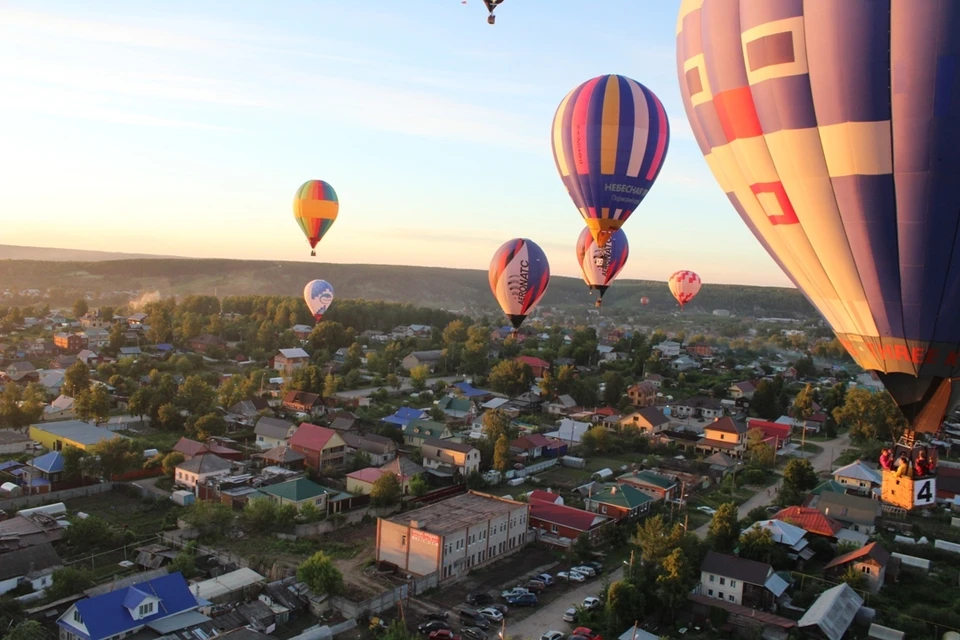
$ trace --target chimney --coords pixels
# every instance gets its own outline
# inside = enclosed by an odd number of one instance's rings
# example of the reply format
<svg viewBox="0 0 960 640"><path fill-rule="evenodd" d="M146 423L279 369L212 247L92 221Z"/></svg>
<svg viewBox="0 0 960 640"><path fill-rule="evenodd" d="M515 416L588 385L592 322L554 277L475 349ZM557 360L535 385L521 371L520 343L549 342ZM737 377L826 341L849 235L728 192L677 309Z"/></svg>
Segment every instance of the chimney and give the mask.
<svg viewBox="0 0 960 640"><path fill-rule="evenodd" d="M616 495L617 489L617 488L618 487L614 486L612 487L611 488L611 495Z"/></svg>

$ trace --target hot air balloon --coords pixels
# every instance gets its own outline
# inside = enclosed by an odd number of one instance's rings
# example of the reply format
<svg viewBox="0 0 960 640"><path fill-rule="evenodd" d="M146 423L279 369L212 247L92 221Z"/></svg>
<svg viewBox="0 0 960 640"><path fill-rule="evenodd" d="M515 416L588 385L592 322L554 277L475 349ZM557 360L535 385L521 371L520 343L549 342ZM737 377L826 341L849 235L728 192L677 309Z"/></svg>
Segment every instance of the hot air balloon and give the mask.
<svg viewBox="0 0 960 640"><path fill-rule="evenodd" d="M332 186L323 180L309 180L302 185L296 193L293 205L295 219L305 234L312 249L311 256L316 256L315 249L317 244L324 236L337 218L339 206L337 195Z"/></svg>
<svg viewBox="0 0 960 640"><path fill-rule="evenodd" d="M304 287L304 300L318 322L321 320L323 315L332 303L334 296L334 290L331 284L327 281L318 279L310 282Z"/></svg>
<svg viewBox="0 0 960 640"><path fill-rule="evenodd" d="M861 367L877 374L909 423L899 450L914 457L916 433L936 433L960 397L954 383L960 371L960 233L960 107L957 53L960 48L960 3L943 0L820 0L683 0L677 30L677 69L686 112L695 136L715 178L751 231L793 282L828 321L842 344ZM936 491L931 479L896 478L884 470L883 499L908 508L933 504Z"/></svg>
<svg viewBox="0 0 960 640"><path fill-rule="evenodd" d="M611 234L627 220L650 190L663 164L668 149L669 127L667 116L660 101L653 92L634 80L618 75L604 75L589 80L572 90L561 102L554 117L551 138L557 169L571 198L585 220L597 244L604 247Z"/></svg>
<svg viewBox="0 0 960 640"><path fill-rule="evenodd" d="M629 252L629 246L625 233L621 230L615 231L605 246L601 247L596 244L588 228L584 228L578 238L576 249L577 260L581 268L584 280L590 289L598 291L599 296L596 302L597 307L601 307L603 295L625 265Z"/></svg>
<svg viewBox="0 0 960 640"><path fill-rule="evenodd" d="M495 253L489 268L489 283L495 298L513 325L515 334L525 318L537 305L547 289L550 277L550 271L547 259L541 248L530 239L516 238L505 242Z"/></svg>
<svg viewBox="0 0 960 640"><path fill-rule="evenodd" d="M496 17L494 13L495 8L503 2L503 0L483 0L484 3L488 10L489 14L487 20L488 24L492 25L495 24Z"/></svg>
<svg viewBox="0 0 960 640"><path fill-rule="evenodd" d="M640 301L642 306L647 306L649 303L649 298L645 296L643 297L641 297Z"/></svg>
<svg viewBox="0 0 960 640"><path fill-rule="evenodd" d="M678 302L681 308L687 303L695 297L701 288L701 282L700 278L696 273L686 270L682 270L676 272L669 277L668 284L671 292Z"/></svg>

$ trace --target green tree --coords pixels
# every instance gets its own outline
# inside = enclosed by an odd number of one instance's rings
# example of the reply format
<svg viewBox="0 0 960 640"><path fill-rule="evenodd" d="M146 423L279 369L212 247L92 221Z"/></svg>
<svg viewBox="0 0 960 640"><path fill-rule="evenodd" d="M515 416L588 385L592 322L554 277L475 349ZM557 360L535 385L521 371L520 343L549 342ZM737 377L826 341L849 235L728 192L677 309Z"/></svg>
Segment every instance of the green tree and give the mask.
<svg viewBox="0 0 960 640"><path fill-rule="evenodd" d="M7 384L0 398L0 422L4 426L18 429L23 427L27 424L23 413L20 406L21 396L21 389L19 385L15 384Z"/></svg>
<svg viewBox="0 0 960 640"><path fill-rule="evenodd" d="M681 525L674 526L671 530L661 514L648 518L638 524L636 533L632 542L641 550L641 558L644 564L654 568L659 567L672 549L677 548L681 543L684 533Z"/></svg>
<svg viewBox="0 0 960 640"><path fill-rule="evenodd" d="M385 378L386 385L396 390L400 389L402 385L400 378L394 373L389 373Z"/></svg>
<svg viewBox="0 0 960 640"><path fill-rule="evenodd" d="M808 459L794 459L788 462L784 469L782 482L779 494L779 503L783 506L796 505L802 503L805 494L817 486L818 480L816 473Z"/></svg>
<svg viewBox="0 0 960 640"><path fill-rule="evenodd" d="M241 517L243 522L252 529L260 533L267 533L273 530L277 523L279 510L277 504L267 497L248 501L242 512Z"/></svg>
<svg viewBox="0 0 960 640"><path fill-rule="evenodd" d="M226 431L226 423L223 417L219 413L211 412L196 419L192 430L198 440L205 441L214 436L222 436Z"/></svg>
<svg viewBox="0 0 960 640"><path fill-rule="evenodd" d="M542 376L538 385L541 393L541 397L548 399L552 399L556 395L557 385L556 380L552 373L549 370L544 372L543 376Z"/></svg>
<svg viewBox="0 0 960 640"><path fill-rule="evenodd" d="M792 417L803 423L815 413L816 393L811 384L807 384L797 395L794 399L792 407Z"/></svg>
<svg viewBox="0 0 960 640"><path fill-rule="evenodd" d="M662 573L656 577L658 600L672 618L677 614L686 603L687 597L692 587L688 565L688 561L684 554L682 549L677 548L670 552L664 560L662 566Z"/></svg>
<svg viewBox="0 0 960 640"><path fill-rule="evenodd" d="M424 364L421 364L410 370L410 381L411 385L416 392L422 392L426 387L430 371L428 366Z"/></svg>
<svg viewBox="0 0 960 640"><path fill-rule="evenodd" d="M149 414L153 405L154 397L154 390L147 385L136 390L129 399L128 410L131 416L137 416L142 419L144 415Z"/></svg>
<svg viewBox="0 0 960 640"><path fill-rule="evenodd" d="M48 636L46 631L40 623L34 620L24 620L9 630L4 637L7 640L48 640Z"/></svg>
<svg viewBox="0 0 960 640"><path fill-rule="evenodd" d="M38 422L42 416L43 410L48 401L47 393L43 386L36 382L32 382L27 385L23 392L20 408L24 426Z"/></svg>
<svg viewBox="0 0 960 640"><path fill-rule="evenodd" d="M488 377L488 383L494 391L514 397L528 391L533 381L532 369L526 364L518 360L511 359L499 362L492 368Z"/></svg>
<svg viewBox="0 0 960 640"><path fill-rule="evenodd" d="M87 313L89 309L89 305L85 299L78 299L74 302L72 310L74 319L79 319Z"/></svg>
<svg viewBox="0 0 960 640"><path fill-rule="evenodd" d="M110 440L104 440L90 447L88 454L97 461L95 467L104 479L109 480L116 476L120 476L127 471L141 466L141 453L135 450L132 440L118 437Z"/></svg>
<svg viewBox="0 0 960 640"><path fill-rule="evenodd" d="M588 455L592 455L598 453L608 452L614 444L614 439L606 428L602 426L594 426L581 435L580 445L582 450Z"/></svg>
<svg viewBox="0 0 960 640"><path fill-rule="evenodd" d="M624 629L633 625L636 621L644 618L644 609L645 601L643 593L633 584L625 579L611 583L607 590L605 606L606 619L608 626L617 629Z"/></svg>
<svg viewBox="0 0 960 640"><path fill-rule="evenodd" d="M323 519L325 515L316 505L310 502L306 502L299 510L299 517L302 522L307 523L317 522Z"/></svg>
<svg viewBox="0 0 960 640"><path fill-rule="evenodd" d="M768 529L757 527L751 527L742 533L739 543L739 555L750 560L772 564L774 560L774 554L775 544L771 531Z"/></svg>
<svg viewBox="0 0 960 640"><path fill-rule="evenodd" d="M343 577L330 558L322 551L318 551L297 568L297 579L307 585L311 592L317 595L337 595L344 591Z"/></svg>
<svg viewBox="0 0 960 640"><path fill-rule="evenodd" d="M485 412L482 417L483 433L485 438L491 442L496 443L502 435L506 435L508 441L515 438L518 430L513 424L512 420L508 414L500 409L493 409Z"/></svg>
<svg viewBox="0 0 960 640"><path fill-rule="evenodd" d="M111 352L115 353L122 347L126 346L126 340L124 326L120 322L111 327L108 340L108 348Z"/></svg>
<svg viewBox="0 0 960 640"><path fill-rule="evenodd" d="M445 328L443 332L443 345L450 346L451 344L464 343L469 339L467 326L463 320L456 320L449 323Z"/></svg>
<svg viewBox="0 0 960 640"><path fill-rule="evenodd" d="M356 369L360 367L362 363L362 359L364 355L361 345L357 342L353 342L349 347L344 362L344 366L348 369Z"/></svg>
<svg viewBox="0 0 960 640"><path fill-rule="evenodd" d="M185 461L185 455L177 451L172 451L164 456L162 463L162 468L165 474L170 477L173 477L177 466Z"/></svg>
<svg viewBox="0 0 960 640"><path fill-rule="evenodd" d="M731 554L736 547L741 534L736 503L725 503L720 505L709 524L709 539L713 550L720 553Z"/></svg>
<svg viewBox="0 0 960 640"><path fill-rule="evenodd" d="M190 415L194 416L209 413L214 409L217 395L213 387L196 374L186 377L177 394L176 403L179 407L187 410Z"/></svg>
<svg viewBox="0 0 960 640"><path fill-rule="evenodd" d="M866 575L856 568L855 563L851 563L846 569L840 577L841 581L847 584L855 590L862 591L866 588Z"/></svg>
<svg viewBox="0 0 960 640"><path fill-rule="evenodd" d="M765 442L766 434L760 429L749 429L747 436L747 449L751 464L761 467L774 467L776 453L773 447Z"/></svg>
<svg viewBox="0 0 960 640"><path fill-rule="evenodd" d="M169 567L170 573L179 572L187 579L195 577L198 573L195 562L194 554L184 551L176 556L172 561Z"/></svg>
<svg viewBox="0 0 960 640"><path fill-rule="evenodd" d="M574 542L572 548L573 554L581 561L586 561L591 559L593 554L591 542L586 532L579 535Z"/></svg>
<svg viewBox="0 0 960 640"><path fill-rule="evenodd" d="M90 372L88 366L83 362L78 360L65 371L63 383L61 387L61 394L75 398L83 391L87 390L90 386Z"/></svg>
<svg viewBox="0 0 960 640"><path fill-rule="evenodd" d="M622 375L615 371L610 371L604 374L603 379L604 385L603 400L605 404L615 406L619 403L625 392L625 383Z"/></svg>
<svg viewBox="0 0 960 640"><path fill-rule="evenodd" d="M348 461L347 468L351 472L370 467L372 466L372 460L369 454L363 451L357 450L350 457Z"/></svg>
<svg viewBox="0 0 960 640"><path fill-rule="evenodd" d="M429 484L422 474L415 474L410 480L409 485L410 493L415 497L420 497L426 494L429 490Z"/></svg>
<svg viewBox="0 0 960 640"><path fill-rule="evenodd" d="M577 380L575 367L572 365L563 365L558 368L555 375L556 383L556 395L565 395L572 394Z"/></svg>
<svg viewBox="0 0 960 640"><path fill-rule="evenodd" d="M71 567L64 567L53 572L51 586L46 589L46 593L51 601L59 600L80 593L94 584L92 575L88 570Z"/></svg>
<svg viewBox="0 0 960 640"><path fill-rule="evenodd" d="M324 382L323 397L332 397L337 393L339 385L339 381L332 373L328 373Z"/></svg>
<svg viewBox="0 0 960 640"><path fill-rule="evenodd" d="M71 547L82 550L109 548L117 541L117 531L105 520L97 516L90 516L86 518L71 518L69 527L64 530L64 541Z"/></svg>
<svg viewBox="0 0 960 640"><path fill-rule="evenodd" d="M110 398L106 388L102 385L98 384L79 392L74 399L74 413L77 418L84 421L92 421L98 425L108 420L110 408Z"/></svg>
<svg viewBox="0 0 960 640"><path fill-rule="evenodd" d="M495 442L493 462L493 468L501 472L505 472L510 466L510 445L506 433L501 433Z"/></svg>
<svg viewBox="0 0 960 640"><path fill-rule="evenodd" d="M370 492L371 502L374 506L391 506L397 504L402 496L402 488L396 476L392 473L384 473L374 482Z"/></svg>
<svg viewBox="0 0 960 640"><path fill-rule="evenodd" d="M871 393L865 389L853 388L846 393L843 405L834 409L832 414L837 423L848 428L851 439L861 445L877 440L888 442L898 440L906 425L902 414L897 408L888 393Z"/></svg>
<svg viewBox="0 0 960 640"><path fill-rule="evenodd" d="M197 529L202 537L209 538L221 537L227 533L234 521L234 512L232 508L219 502L205 501L199 501L191 505L186 509L181 517L191 528Z"/></svg>
<svg viewBox="0 0 960 640"><path fill-rule="evenodd" d="M767 420L776 420L782 413L779 401L779 392L774 383L769 380L764 379L759 382L755 390L754 395L750 402L750 412L754 415Z"/></svg>
<svg viewBox="0 0 960 640"><path fill-rule="evenodd" d="M66 445L61 452L64 460L64 480L71 482L79 481L84 476L86 452L82 449L68 445Z"/></svg>
<svg viewBox="0 0 960 640"><path fill-rule="evenodd" d="M167 402L159 406L157 413L158 421L164 430L175 432L179 431L183 428L184 420L180 409L171 402Z"/></svg>

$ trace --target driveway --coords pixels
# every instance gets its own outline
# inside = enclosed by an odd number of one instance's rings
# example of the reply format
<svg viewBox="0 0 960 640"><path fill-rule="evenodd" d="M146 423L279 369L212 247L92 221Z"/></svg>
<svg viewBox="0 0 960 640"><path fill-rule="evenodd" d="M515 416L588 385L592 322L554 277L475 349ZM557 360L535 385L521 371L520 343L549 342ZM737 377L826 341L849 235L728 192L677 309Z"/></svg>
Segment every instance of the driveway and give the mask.
<svg viewBox="0 0 960 640"><path fill-rule="evenodd" d="M808 458L817 474L832 471L833 462L850 444L849 433L845 433L832 441L817 441L816 445L824 447L822 451L815 455ZM775 500L779 486L779 481L770 487L761 490L738 507L738 515L742 520L754 508L771 504ZM709 522L694 531L701 538L706 538L709 528Z"/></svg>
<svg viewBox="0 0 960 640"><path fill-rule="evenodd" d="M347 399L348 398L357 398L370 396L377 390L382 388L390 391L390 388L385 385L380 387L371 387L339 392L335 393L335 397ZM463 376L447 376L445 377L431 378L427 380L427 386L428 388L437 382L442 382L449 384L462 380ZM401 384L399 391L408 393L413 391L409 378L400 378Z"/></svg>
<svg viewBox="0 0 960 640"><path fill-rule="evenodd" d="M566 609L577 606L588 596L598 596L601 590L604 578L608 579L611 584L623 577L623 569L618 567L615 571L593 578L582 584L553 603L535 609L534 613L519 622L511 624L510 612L507 616L506 633L507 638L519 637L525 640L538 640L543 633L549 630L556 630L568 635L576 626L562 621L562 617Z"/></svg>
<svg viewBox="0 0 960 640"><path fill-rule="evenodd" d="M156 497L168 499L171 497L171 492L161 489L156 486L157 481L163 476L157 476L159 477L146 478L138 480L134 484L140 487Z"/></svg>

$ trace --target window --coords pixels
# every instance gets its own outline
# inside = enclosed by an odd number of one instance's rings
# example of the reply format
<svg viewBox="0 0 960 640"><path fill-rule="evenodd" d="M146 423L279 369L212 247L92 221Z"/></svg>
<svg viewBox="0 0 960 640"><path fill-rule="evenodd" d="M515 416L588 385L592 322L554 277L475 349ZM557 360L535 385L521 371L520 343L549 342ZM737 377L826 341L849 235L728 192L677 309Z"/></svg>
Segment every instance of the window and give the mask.
<svg viewBox="0 0 960 640"><path fill-rule="evenodd" d="M558 533L558 529L557 525L551 525L551 532L554 533Z"/></svg>
<svg viewBox="0 0 960 640"><path fill-rule="evenodd" d="M715 576L712 574L710 574L709 577L709 582L714 582L715 580Z"/></svg>
<svg viewBox="0 0 960 640"><path fill-rule="evenodd" d="M601 506L601 513L603 514L607 514L607 506L603 505L605 506Z"/></svg>
<svg viewBox="0 0 960 640"><path fill-rule="evenodd" d="M724 592L718 592L718 595L719 599L723 600L725 599L725 595Z"/></svg>
<svg viewBox="0 0 960 640"><path fill-rule="evenodd" d="M139 605L139 614L141 618L153 612L154 604L151 602L143 604Z"/></svg>
<svg viewBox="0 0 960 640"><path fill-rule="evenodd" d="M708 595L711 597L715 596L714 595L714 591L711 589L708 590Z"/></svg>
<svg viewBox="0 0 960 640"><path fill-rule="evenodd" d="M83 624L82 616L81 615L79 611L75 609L73 615L73 617L74 621L79 622L77 623Z"/></svg>
<svg viewBox="0 0 960 640"><path fill-rule="evenodd" d="M864 565L861 566L861 571L865 574L869 575L872 573L871 568L871 567Z"/></svg>
<svg viewBox="0 0 960 640"><path fill-rule="evenodd" d="M730 587L734 588L735 586L736 588L736 580L731 580L730 583Z"/></svg>
<svg viewBox="0 0 960 640"><path fill-rule="evenodd" d="M407 536L405 535L401 535L400 547L401 546L402 547L406 546L406 542Z"/></svg>
<svg viewBox="0 0 960 640"><path fill-rule="evenodd" d="M719 580L719 584L721 585L725 585L725 577L720 577Z"/></svg>
<svg viewBox="0 0 960 640"><path fill-rule="evenodd" d="M731 602L734 602L735 600L735 596L731 594L731 595L728 596L728 600Z"/></svg>
<svg viewBox="0 0 960 640"><path fill-rule="evenodd" d="M523 524L524 524L526 520L526 516L525 514L520 516L520 523Z"/></svg>

